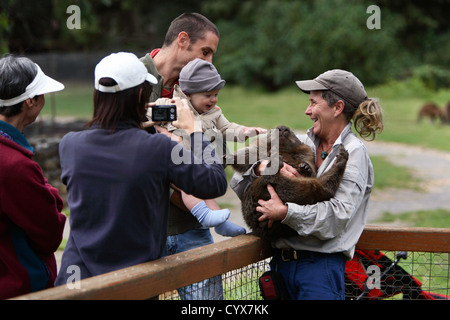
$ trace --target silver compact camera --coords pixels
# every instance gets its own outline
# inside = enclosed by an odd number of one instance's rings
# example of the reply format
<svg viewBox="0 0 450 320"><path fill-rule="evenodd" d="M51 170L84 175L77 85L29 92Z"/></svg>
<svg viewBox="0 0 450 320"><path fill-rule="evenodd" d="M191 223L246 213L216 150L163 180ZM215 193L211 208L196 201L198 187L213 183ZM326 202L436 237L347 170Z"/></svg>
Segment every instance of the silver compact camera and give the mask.
<svg viewBox="0 0 450 320"><path fill-rule="evenodd" d="M177 119L176 105L156 105L152 107L152 121L157 122L169 122L176 121Z"/></svg>

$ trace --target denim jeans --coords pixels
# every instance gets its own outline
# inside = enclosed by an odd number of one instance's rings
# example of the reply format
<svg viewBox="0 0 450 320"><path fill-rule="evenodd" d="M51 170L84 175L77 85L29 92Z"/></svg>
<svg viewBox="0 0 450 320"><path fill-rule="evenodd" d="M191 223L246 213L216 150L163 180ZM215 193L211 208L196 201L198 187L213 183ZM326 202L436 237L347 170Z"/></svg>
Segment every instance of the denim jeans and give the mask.
<svg viewBox="0 0 450 320"><path fill-rule="evenodd" d="M171 255L213 243L213 239L209 229L203 228L190 230L184 233L170 236L168 236L166 245L167 255ZM219 275L178 289L179 296L183 300L223 300L223 291L221 274Z"/></svg>
<svg viewBox="0 0 450 320"><path fill-rule="evenodd" d="M329 254L324 254L308 252L306 256L298 260L282 261L280 256L275 255L270 263L271 269L280 273L283 278L292 300L345 300L345 268L346 260L344 255L339 253Z"/></svg>

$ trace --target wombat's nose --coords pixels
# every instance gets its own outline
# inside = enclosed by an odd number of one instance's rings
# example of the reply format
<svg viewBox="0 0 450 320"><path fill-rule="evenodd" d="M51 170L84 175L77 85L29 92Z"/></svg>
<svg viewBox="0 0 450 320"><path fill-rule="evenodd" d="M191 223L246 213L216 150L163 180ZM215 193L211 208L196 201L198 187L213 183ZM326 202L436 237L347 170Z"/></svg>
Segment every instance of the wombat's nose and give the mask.
<svg viewBox="0 0 450 320"><path fill-rule="evenodd" d="M279 134L282 135L283 135L287 136L289 133L289 128L285 126L281 126L283 125L277 127L278 131L279 129Z"/></svg>

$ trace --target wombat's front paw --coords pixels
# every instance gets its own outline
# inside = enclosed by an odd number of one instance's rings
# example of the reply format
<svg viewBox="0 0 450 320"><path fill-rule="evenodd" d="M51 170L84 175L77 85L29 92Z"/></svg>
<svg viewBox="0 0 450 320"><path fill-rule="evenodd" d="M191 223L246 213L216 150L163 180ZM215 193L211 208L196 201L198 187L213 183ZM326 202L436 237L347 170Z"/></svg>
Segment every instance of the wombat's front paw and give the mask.
<svg viewBox="0 0 450 320"><path fill-rule="evenodd" d="M305 177L309 177L313 176L314 172L314 171L308 163L304 162L303 162L299 165L298 172L299 172L301 176Z"/></svg>
<svg viewBox="0 0 450 320"><path fill-rule="evenodd" d="M263 172L264 172L263 175L273 175L279 172L283 166L284 165L281 157L277 158L271 157L268 162L266 167ZM278 167L273 167L276 166Z"/></svg>
<svg viewBox="0 0 450 320"><path fill-rule="evenodd" d="M347 151L342 144L341 146L340 144L339 152L336 159L336 162L338 165L341 164L345 165L348 159L349 155Z"/></svg>

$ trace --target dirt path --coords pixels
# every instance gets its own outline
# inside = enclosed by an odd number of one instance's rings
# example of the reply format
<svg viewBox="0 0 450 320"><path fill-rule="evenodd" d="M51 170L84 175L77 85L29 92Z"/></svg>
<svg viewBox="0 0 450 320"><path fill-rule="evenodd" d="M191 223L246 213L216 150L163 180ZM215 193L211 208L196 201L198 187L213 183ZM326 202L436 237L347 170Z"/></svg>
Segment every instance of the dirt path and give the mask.
<svg viewBox="0 0 450 320"><path fill-rule="evenodd" d="M423 191L403 190L396 189L392 190L379 191L375 190L372 194L369 207L368 220L368 224L381 217L384 212L400 213L419 210L450 209L450 153L412 146L395 143L377 142L369 142L367 145L370 155L377 155L382 156L394 164L410 168L414 174L423 182ZM240 207L240 202L235 193L229 187L227 193L217 200L224 207L230 208L231 213L230 221L246 227L245 223L242 218ZM215 241L220 241L227 239L215 233L212 228L212 231Z"/></svg>
<svg viewBox="0 0 450 320"><path fill-rule="evenodd" d="M370 155L379 155L383 156L391 162L395 164L409 168L411 172L423 182L422 187L424 191L402 190L377 191L372 194L369 214L369 222L379 217L384 212L388 211L394 214L404 212L421 210L450 209L450 153L420 147L410 146L394 143L372 142L367 144Z"/></svg>

